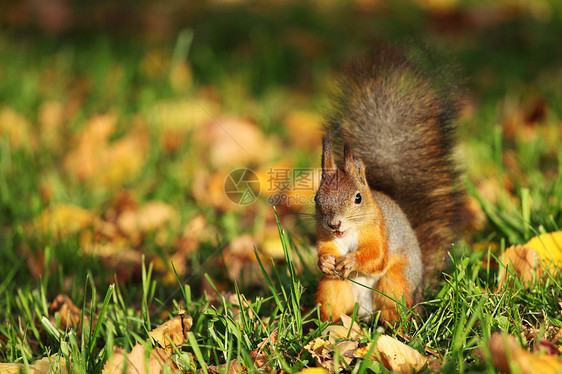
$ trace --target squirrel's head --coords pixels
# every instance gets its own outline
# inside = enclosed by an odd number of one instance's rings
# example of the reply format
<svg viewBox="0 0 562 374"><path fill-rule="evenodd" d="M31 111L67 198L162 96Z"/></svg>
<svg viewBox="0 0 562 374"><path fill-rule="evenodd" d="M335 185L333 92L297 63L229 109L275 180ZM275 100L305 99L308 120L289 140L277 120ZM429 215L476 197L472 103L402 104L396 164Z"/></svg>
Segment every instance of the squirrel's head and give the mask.
<svg viewBox="0 0 562 374"><path fill-rule="evenodd" d="M327 136L323 138L322 165L322 177L320 185L315 197L316 207L316 221L326 230L330 231L337 237L343 237L349 229L359 226L368 221L373 219L371 206L374 202L366 179L364 163L353 156L350 146L346 143L344 147L344 160L343 169L338 168L334 162L331 139Z"/></svg>

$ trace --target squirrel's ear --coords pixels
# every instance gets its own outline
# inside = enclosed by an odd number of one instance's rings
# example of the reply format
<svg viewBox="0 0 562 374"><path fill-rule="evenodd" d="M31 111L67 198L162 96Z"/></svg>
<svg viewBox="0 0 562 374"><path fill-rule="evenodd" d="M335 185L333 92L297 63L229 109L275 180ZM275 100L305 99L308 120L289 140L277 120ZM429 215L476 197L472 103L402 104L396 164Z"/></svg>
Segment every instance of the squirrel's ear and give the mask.
<svg viewBox="0 0 562 374"><path fill-rule="evenodd" d="M365 166L361 159L353 157L352 153L351 148L348 143L344 143L344 156L345 168L346 172L359 178L366 184Z"/></svg>
<svg viewBox="0 0 562 374"><path fill-rule="evenodd" d="M335 163L333 159L332 149L332 145L331 140L329 136L324 136L322 141L323 145L322 158L322 176L324 178L326 171L337 169Z"/></svg>

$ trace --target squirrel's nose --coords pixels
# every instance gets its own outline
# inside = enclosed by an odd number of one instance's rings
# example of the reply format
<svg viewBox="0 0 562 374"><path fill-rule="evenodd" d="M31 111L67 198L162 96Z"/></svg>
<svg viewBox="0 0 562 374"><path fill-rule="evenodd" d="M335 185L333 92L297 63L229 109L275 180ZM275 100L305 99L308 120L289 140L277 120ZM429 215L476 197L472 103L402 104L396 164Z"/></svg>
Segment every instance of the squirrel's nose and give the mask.
<svg viewBox="0 0 562 374"><path fill-rule="evenodd" d="M336 222L327 222L327 225L333 230L338 230L340 228L341 224L341 220L340 220Z"/></svg>

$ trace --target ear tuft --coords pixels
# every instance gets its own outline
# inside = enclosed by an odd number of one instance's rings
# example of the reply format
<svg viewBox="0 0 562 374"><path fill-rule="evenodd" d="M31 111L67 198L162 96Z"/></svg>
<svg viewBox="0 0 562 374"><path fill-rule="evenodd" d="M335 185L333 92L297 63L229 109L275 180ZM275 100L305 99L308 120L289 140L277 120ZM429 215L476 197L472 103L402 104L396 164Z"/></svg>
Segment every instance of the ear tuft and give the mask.
<svg viewBox="0 0 562 374"><path fill-rule="evenodd" d="M344 168L346 172L351 174L355 174L355 169L356 169L353 155L349 143L345 142L344 145L344 162L345 168Z"/></svg>
<svg viewBox="0 0 562 374"><path fill-rule="evenodd" d="M324 136L322 142L323 146L322 155L322 177L323 179L327 171L337 169L333 158L331 137L328 135Z"/></svg>

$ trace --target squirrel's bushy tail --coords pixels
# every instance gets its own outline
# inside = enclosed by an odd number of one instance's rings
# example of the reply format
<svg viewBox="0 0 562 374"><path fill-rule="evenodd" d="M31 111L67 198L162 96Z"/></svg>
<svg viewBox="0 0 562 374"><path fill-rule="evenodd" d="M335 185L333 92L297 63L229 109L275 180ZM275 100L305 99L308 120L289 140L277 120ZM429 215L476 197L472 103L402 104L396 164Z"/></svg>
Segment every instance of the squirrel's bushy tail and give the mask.
<svg viewBox="0 0 562 374"><path fill-rule="evenodd" d="M404 211L417 235L422 252L424 274L428 277L444 267L451 245L463 229L463 219L466 215L466 192L459 182L459 174L452 157L455 141L453 121L456 116L458 105L454 97L454 84L435 75L424 72L397 50L385 46L368 58L355 61L341 81L333 100L333 110L328 118L327 129L336 142L346 141L352 146L354 154L365 162L367 178L371 188L385 193L394 199Z"/></svg>

